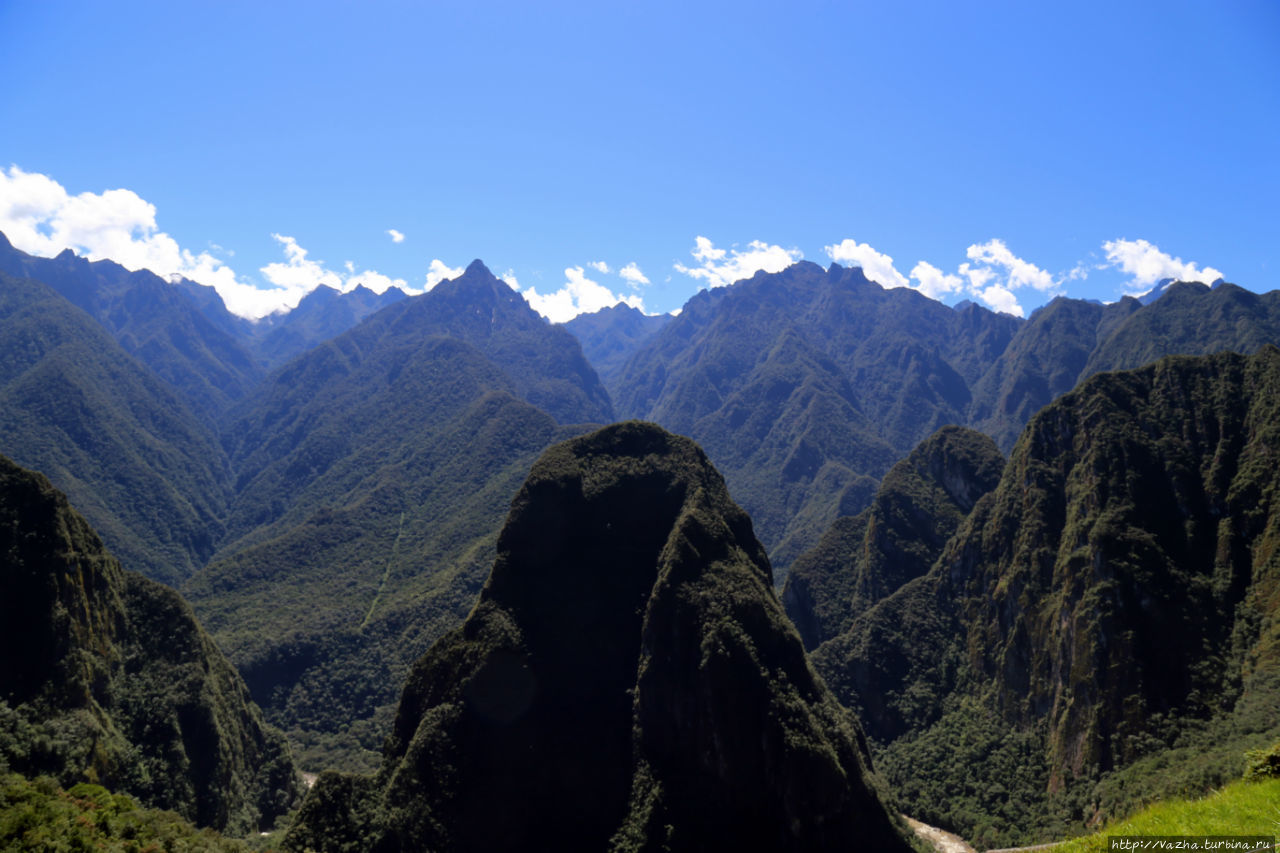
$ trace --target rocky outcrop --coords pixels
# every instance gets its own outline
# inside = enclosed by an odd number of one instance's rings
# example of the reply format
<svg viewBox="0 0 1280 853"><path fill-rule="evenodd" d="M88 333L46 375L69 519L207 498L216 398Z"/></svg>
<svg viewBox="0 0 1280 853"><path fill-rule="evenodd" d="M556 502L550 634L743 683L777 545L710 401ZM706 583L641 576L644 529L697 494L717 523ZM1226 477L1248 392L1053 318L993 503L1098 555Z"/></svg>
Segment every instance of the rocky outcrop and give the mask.
<svg viewBox="0 0 1280 853"><path fill-rule="evenodd" d="M696 444L633 421L552 447L538 461L512 505L491 574L467 622L437 642L415 667L404 691L382 769L374 778L323 774L286 841L290 849L463 850L517 849L624 850L767 849L771 850L910 849L870 782L858 727L813 674L771 588L769 564L748 520Z"/></svg>

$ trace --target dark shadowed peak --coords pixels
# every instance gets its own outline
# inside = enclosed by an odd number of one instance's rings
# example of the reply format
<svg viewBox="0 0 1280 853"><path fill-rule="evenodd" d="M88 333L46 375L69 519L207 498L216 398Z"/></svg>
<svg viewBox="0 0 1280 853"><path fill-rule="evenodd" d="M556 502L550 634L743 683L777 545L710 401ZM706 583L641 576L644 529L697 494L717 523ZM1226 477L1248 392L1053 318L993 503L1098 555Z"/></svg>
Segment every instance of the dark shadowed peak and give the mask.
<svg viewBox="0 0 1280 853"><path fill-rule="evenodd" d="M543 454L512 504L489 580L465 625L445 636L416 664L404 692L381 772L373 778L323 775L286 843L293 849L478 850L553 848L567 851L754 849L783 850L906 850L908 845L869 784L856 725L813 674L771 588L769 565L744 513L733 504L719 475L694 443L648 424L630 421L557 445Z"/></svg>

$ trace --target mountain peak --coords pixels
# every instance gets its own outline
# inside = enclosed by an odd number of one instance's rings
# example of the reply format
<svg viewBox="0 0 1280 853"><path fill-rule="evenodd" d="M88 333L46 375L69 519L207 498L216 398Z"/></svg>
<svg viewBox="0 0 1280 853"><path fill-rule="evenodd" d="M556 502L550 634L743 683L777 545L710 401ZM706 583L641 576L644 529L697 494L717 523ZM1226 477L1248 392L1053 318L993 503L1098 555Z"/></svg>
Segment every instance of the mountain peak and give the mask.
<svg viewBox="0 0 1280 853"><path fill-rule="evenodd" d="M333 839L362 838L378 849L534 849L552 839L559 850L607 850L612 839L627 838L636 849L769 849L773 850L908 849L869 783L854 721L815 677L772 589L768 562L745 514L732 502L720 476L694 442L633 420L551 447L533 467L500 535L493 571L466 623L440 640L415 666L404 692L380 775L368 780L323 776L290 831L289 846L328 849Z"/></svg>
<svg viewBox="0 0 1280 853"><path fill-rule="evenodd" d="M464 274L468 276L482 275L490 278L494 278L493 274L483 262L481 259L474 259L467 267Z"/></svg>

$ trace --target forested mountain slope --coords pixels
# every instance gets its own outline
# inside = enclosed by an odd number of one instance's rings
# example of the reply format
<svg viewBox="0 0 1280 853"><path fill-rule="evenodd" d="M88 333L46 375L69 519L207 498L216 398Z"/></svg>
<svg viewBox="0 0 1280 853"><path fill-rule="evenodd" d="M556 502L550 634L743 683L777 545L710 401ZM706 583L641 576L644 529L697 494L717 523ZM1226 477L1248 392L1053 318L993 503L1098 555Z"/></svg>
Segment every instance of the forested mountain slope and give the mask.
<svg viewBox="0 0 1280 853"><path fill-rule="evenodd" d="M868 505L878 481L893 463L941 425L967 425L991 435L1006 452L1032 414L1098 371L1138 366L1165 355L1255 350L1264 343L1280 343L1280 292L1256 295L1233 285L1170 284L1149 305L1128 297L1110 306L1059 297L1025 321L968 304L952 309L905 288L887 290L865 278L861 269L822 268L804 261L776 274L761 273L728 287L699 293L662 330L640 345L609 382L620 415L650 419L699 441L723 472L734 494L752 515L780 575L840 517L855 515Z"/></svg>
<svg viewBox="0 0 1280 853"><path fill-rule="evenodd" d="M389 305L406 298L405 292L395 287L388 287L381 295L360 284L348 292L342 293L326 285L321 285L303 297L295 308L280 315L265 317L251 328L257 356L267 368L272 369L355 326L366 317Z"/></svg>
<svg viewBox="0 0 1280 853"><path fill-rule="evenodd" d="M1017 443L998 486L976 505L927 574L909 582L855 618L847 631L816 650L814 662L843 700L858 709L871 737L883 744L884 771L919 807L918 814L990 843L1083 827L1085 821L1129 808L1145 797L1207 787L1238 774L1241 752L1280 735L1280 366L1280 350L1268 345L1255 354L1168 358L1138 370L1097 375L1035 416ZM948 762L938 752L958 746Z"/></svg>
<svg viewBox="0 0 1280 853"><path fill-rule="evenodd" d="M211 288L173 284L146 270L132 272L109 260L91 262L67 250L52 259L28 255L16 249L0 233L0 271L16 277L33 279L48 285L99 322L121 346L169 383L206 424L212 425L228 407L245 396L264 375L246 338L250 324L229 314ZM193 288L207 291L205 307L193 295Z"/></svg>
<svg viewBox="0 0 1280 853"><path fill-rule="evenodd" d="M1147 302L1127 297L1110 306L1060 297L1036 312L1018 332L1003 355L975 387L969 424L993 436L1002 449L1010 448L1031 416L1082 380L1099 372L1136 368L1170 354L1200 355L1223 351L1251 353L1266 343L1280 344L1280 291L1258 294L1225 282L1212 288L1198 283L1172 282L1163 287L1158 298Z"/></svg>
<svg viewBox="0 0 1280 853"><path fill-rule="evenodd" d="M695 444L647 424L623 423L553 447L537 462L511 508L489 578L467 622L438 641L415 666L404 691L380 772L373 777L322 774L286 840L290 849L467 850L524 849L597 850L910 850L870 783L855 724L814 675L773 591L769 564L746 515L731 502L722 480Z"/></svg>
<svg viewBox="0 0 1280 853"><path fill-rule="evenodd" d="M621 414L650 419L697 440L724 473L731 490L753 518L776 563L785 567L840 515L855 514L867 505L879 479L897 459L941 425L966 422L971 387L1003 351L1022 321L972 306L957 311L907 289L887 290L866 279L861 270L799 263L778 274L761 274L729 287L697 294L674 319L630 358L617 379L616 405Z"/></svg>
<svg viewBox="0 0 1280 853"><path fill-rule="evenodd" d="M173 810L201 825L243 833L271 825L300 795L302 787L283 736L266 726L239 676L196 622L188 605L173 590L121 568L86 522L45 479L0 457L0 587L0 632L6 652L0 659L0 763L6 771L54 775L65 787L86 780L134 795L150 806Z"/></svg>
<svg viewBox="0 0 1280 853"><path fill-rule="evenodd" d="M176 584L196 570L213 554L231 498L231 473L217 439L168 385L128 354L90 317L44 284L0 274L0 451L47 475L94 525L115 553L148 576Z"/></svg>
<svg viewBox="0 0 1280 853"><path fill-rule="evenodd" d="M808 649L845 632L856 617L915 577L925 575L977 500L996 486L1006 462L990 439L983 434L960 427L945 427L919 445L885 475L870 506L856 516L840 518L814 548L799 557L787 577L781 596Z"/></svg>
<svg viewBox="0 0 1280 853"><path fill-rule="evenodd" d="M271 719L300 741L315 740L309 759L358 763L379 745L408 665L436 638L464 618L492 560L494 537L513 493L543 448L586 427L558 424L556 418L525 400L543 400L563 418L609 416L608 398L572 336L537 316L517 294L477 263L465 275L422 296L400 301L278 370L231 420L225 438L239 479L224 546L208 566L182 589L241 671Z"/></svg>

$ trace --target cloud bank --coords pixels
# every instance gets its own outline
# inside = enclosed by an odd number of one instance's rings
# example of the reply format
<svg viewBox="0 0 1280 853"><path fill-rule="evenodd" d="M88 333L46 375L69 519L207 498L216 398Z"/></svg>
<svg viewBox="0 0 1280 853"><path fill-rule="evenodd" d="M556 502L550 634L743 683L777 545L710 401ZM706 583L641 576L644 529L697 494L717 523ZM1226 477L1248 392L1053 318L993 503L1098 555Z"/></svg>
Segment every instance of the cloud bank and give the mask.
<svg viewBox="0 0 1280 853"><path fill-rule="evenodd" d="M644 310L642 298L635 294L621 295L613 292L598 282L587 277L583 266L575 266L564 269L566 281L558 290L541 295L534 286L520 292L534 309L553 323L563 323L582 313L592 313L601 309L622 303L642 311ZM599 269L596 263L587 264L595 269Z"/></svg>
<svg viewBox="0 0 1280 853"><path fill-rule="evenodd" d="M802 258L803 254L797 249L787 249L758 240L751 241L746 250L716 248L710 239L698 235L691 253L698 264L691 267L678 262L673 266L676 270L691 277L705 282L708 287L721 287L752 276L758 271L779 272Z"/></svg>
<svg viewBox="0 0 1280 853"><path fill-rule="evenodd" d="M1148 289L1163 279L1199 282L1210 284L1225 277L1222 272L1211 267L1198 268L1195 263L1187 262L1160 251L1158 247L1145 240L1120 240L1106 241L1103 246L1109 265L1117 267L1132 277L1132 284L1139 288Z"/></svg>
<svg viewBox="0 0 1280 853"><path fill-rule="evenodd" d="M260 281L243 279L225 260L235 254L211 243L207 251L191 252L158 227L155 206L126 188L72 195L50 176L25 172L15 165L0 170L0 229L19 250L49 258L68 248L92 260L110 259L131 270L148 269L163 277L181 276L215 288L232 313L255 319L295 306L309 292L322 284L345 292L361 285L380 293L395 285L411 294L424 292L464 271L432 258L420 288L373 270L360 270L349 260L336 270L315 258L290 235L272 234L284 258L259 268ZM1225 276L1219 269L1174 257L1147 240L1114 239L1102 243L1103 262L1096 253L1056 275L1016 255L1001 238L970 245L953 271L919 259L906 276L896 268L893 257L850 237L823 247L833 261L860 268L883 287L910 287L933 299L970 298L998 311L1024 317L1023 299L1039 301L1066 291L1064 286L1105 270L1129 277L1116 292L1143 293L1165 278L1211 283ZM539 313L557 322L620 302L644 310L640 290L651 282L634 260L618 268L601 259L566 268L564 285L545 295L532 288L521 291ZM722 287L760 272L779 272L803 257L802 251L758 240L724 249L699 234L691 251L692 263L674 263L674 269L707 287ZM588 268L598 275L617 275L619 290L587 277ZM404 232L388 228L385 233L397 244L405 240ZM513 270L503 277L519 291Z"/></svg>
<svg viewBox="0 0 1280 853"><path fill-rule="evenodd" d="M306 294L321 284L345 291L361 285L381 293L392 285L416 293L402 280L371 270L358 270L349 261L341 272L327 268L322 261L313 260L292 236L271 235L281 246L285 260L268 264L259 270L269 286L265 288L244 280L227 264L208 250L197 253L181 247L174 238L157 228L156 207L126 188L73 195L55 180L39 173L27 173L15 165L0 170L0 229L15 247L33 256L52 257L68 248L93 261L109 259L130 270L147 269L165 278L183 277L215 288L231 313L252 319L295 307ZM434 260L427 278L427 289L442 278L462 273ZM387 230L394 242L401 242L405 235L394 229ZM214 249L230 257L232 253Z"/></svg>

